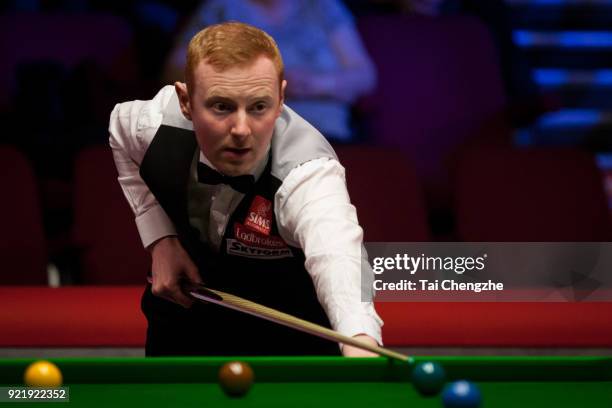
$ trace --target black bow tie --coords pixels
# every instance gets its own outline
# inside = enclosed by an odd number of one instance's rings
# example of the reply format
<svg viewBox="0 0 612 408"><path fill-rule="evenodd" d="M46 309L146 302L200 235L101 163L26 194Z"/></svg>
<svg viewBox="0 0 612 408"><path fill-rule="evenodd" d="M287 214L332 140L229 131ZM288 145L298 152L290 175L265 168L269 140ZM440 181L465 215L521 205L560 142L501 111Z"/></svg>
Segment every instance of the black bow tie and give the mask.
<svg viewBox="0 0 612 408"><path fill-rule="evenodd" d="M228 176L223 175L205 164L198 162L198 182L205 184L209 184L213 185L224 184L228 185L238 192L247 193L255 183L255 179L252 175Z"/></svg>

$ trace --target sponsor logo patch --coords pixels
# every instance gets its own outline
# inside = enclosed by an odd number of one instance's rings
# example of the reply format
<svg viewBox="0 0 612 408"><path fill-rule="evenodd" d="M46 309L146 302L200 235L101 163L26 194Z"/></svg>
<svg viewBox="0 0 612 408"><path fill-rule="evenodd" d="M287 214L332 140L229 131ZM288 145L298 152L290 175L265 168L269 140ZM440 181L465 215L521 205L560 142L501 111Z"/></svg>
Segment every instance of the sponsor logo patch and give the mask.
<svg viewBox="0 0 612 408"><path fill-rule="evenodd" d="M248 245L236 239L227 239L227 254L250 258L261 259L279 259L293 256L291 250L286 246L283 248L270 248Z"/></svg>
<svg viewBox="0 0 612 408"><path fill-rule="evenodd" d="M263 248L274 249L286 248L288 246L280 236L267 236L254 231L237 222L234 225L234 237L239 241L247 245L251 245Z"/></svg>
<svg viewBox="0 0 612 408"><path fill-rule="evenodd" d="M270 235L273 214L272 211L272 202L258 195L253 199L244 224L246 227L265 235Z"/></svg>

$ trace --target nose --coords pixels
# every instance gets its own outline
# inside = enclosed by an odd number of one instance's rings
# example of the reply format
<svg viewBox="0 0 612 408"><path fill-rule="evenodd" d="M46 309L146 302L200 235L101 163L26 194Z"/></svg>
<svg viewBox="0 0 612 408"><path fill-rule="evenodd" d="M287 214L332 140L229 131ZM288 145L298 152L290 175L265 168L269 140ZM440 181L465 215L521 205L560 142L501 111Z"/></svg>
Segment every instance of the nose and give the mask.
<svg viewBox="0 0 612 408"><path fill-rule="evenodd" d="M246 112L242 110L238 110L235 114L235 119L230 131L232 136L239 138L245 138L251 135L251 129L249 123L248 116Z"/></svg>

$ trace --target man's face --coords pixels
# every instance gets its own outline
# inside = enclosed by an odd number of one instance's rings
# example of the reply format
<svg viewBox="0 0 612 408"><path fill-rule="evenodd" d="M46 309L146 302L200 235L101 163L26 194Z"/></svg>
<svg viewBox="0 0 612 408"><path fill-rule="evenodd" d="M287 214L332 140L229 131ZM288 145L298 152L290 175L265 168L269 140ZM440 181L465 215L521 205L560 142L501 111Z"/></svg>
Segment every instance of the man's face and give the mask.
<svg viewBox="0 0 612 408"><path fill-rule="evenodd" d="M271 140L276 120L281 113L285 84L279 88L278 74L272 61L266 57L260 57L251 64L239 67L233 67L222 72L217 72L206 61L201 61L194 71L192 92L188 94L185 84L175 83L183 114L192 121L196 137L201 150L215 167L224 174L232 176L246 174L264 157Z"/></svg>

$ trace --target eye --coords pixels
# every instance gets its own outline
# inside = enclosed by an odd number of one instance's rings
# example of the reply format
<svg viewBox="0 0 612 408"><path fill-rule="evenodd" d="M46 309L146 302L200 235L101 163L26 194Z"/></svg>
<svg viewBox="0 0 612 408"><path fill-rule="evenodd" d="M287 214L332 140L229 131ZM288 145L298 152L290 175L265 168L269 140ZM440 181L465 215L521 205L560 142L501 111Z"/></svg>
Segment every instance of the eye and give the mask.
<svg viewBox="0 0 612 408"><path fill-rule="evenodd" d="M256 113L262 113L267 109L268 105L264 102L258 102L252 106L251 110Z"/></svg>
<svg viewBox="0 0 612 408"><path fill-rule="evenodd" d="M226 113L230 111L232 109L231 108L227 103L221 102L217 102L212 105L213 110L214 110L219 113Z"/></svg>

